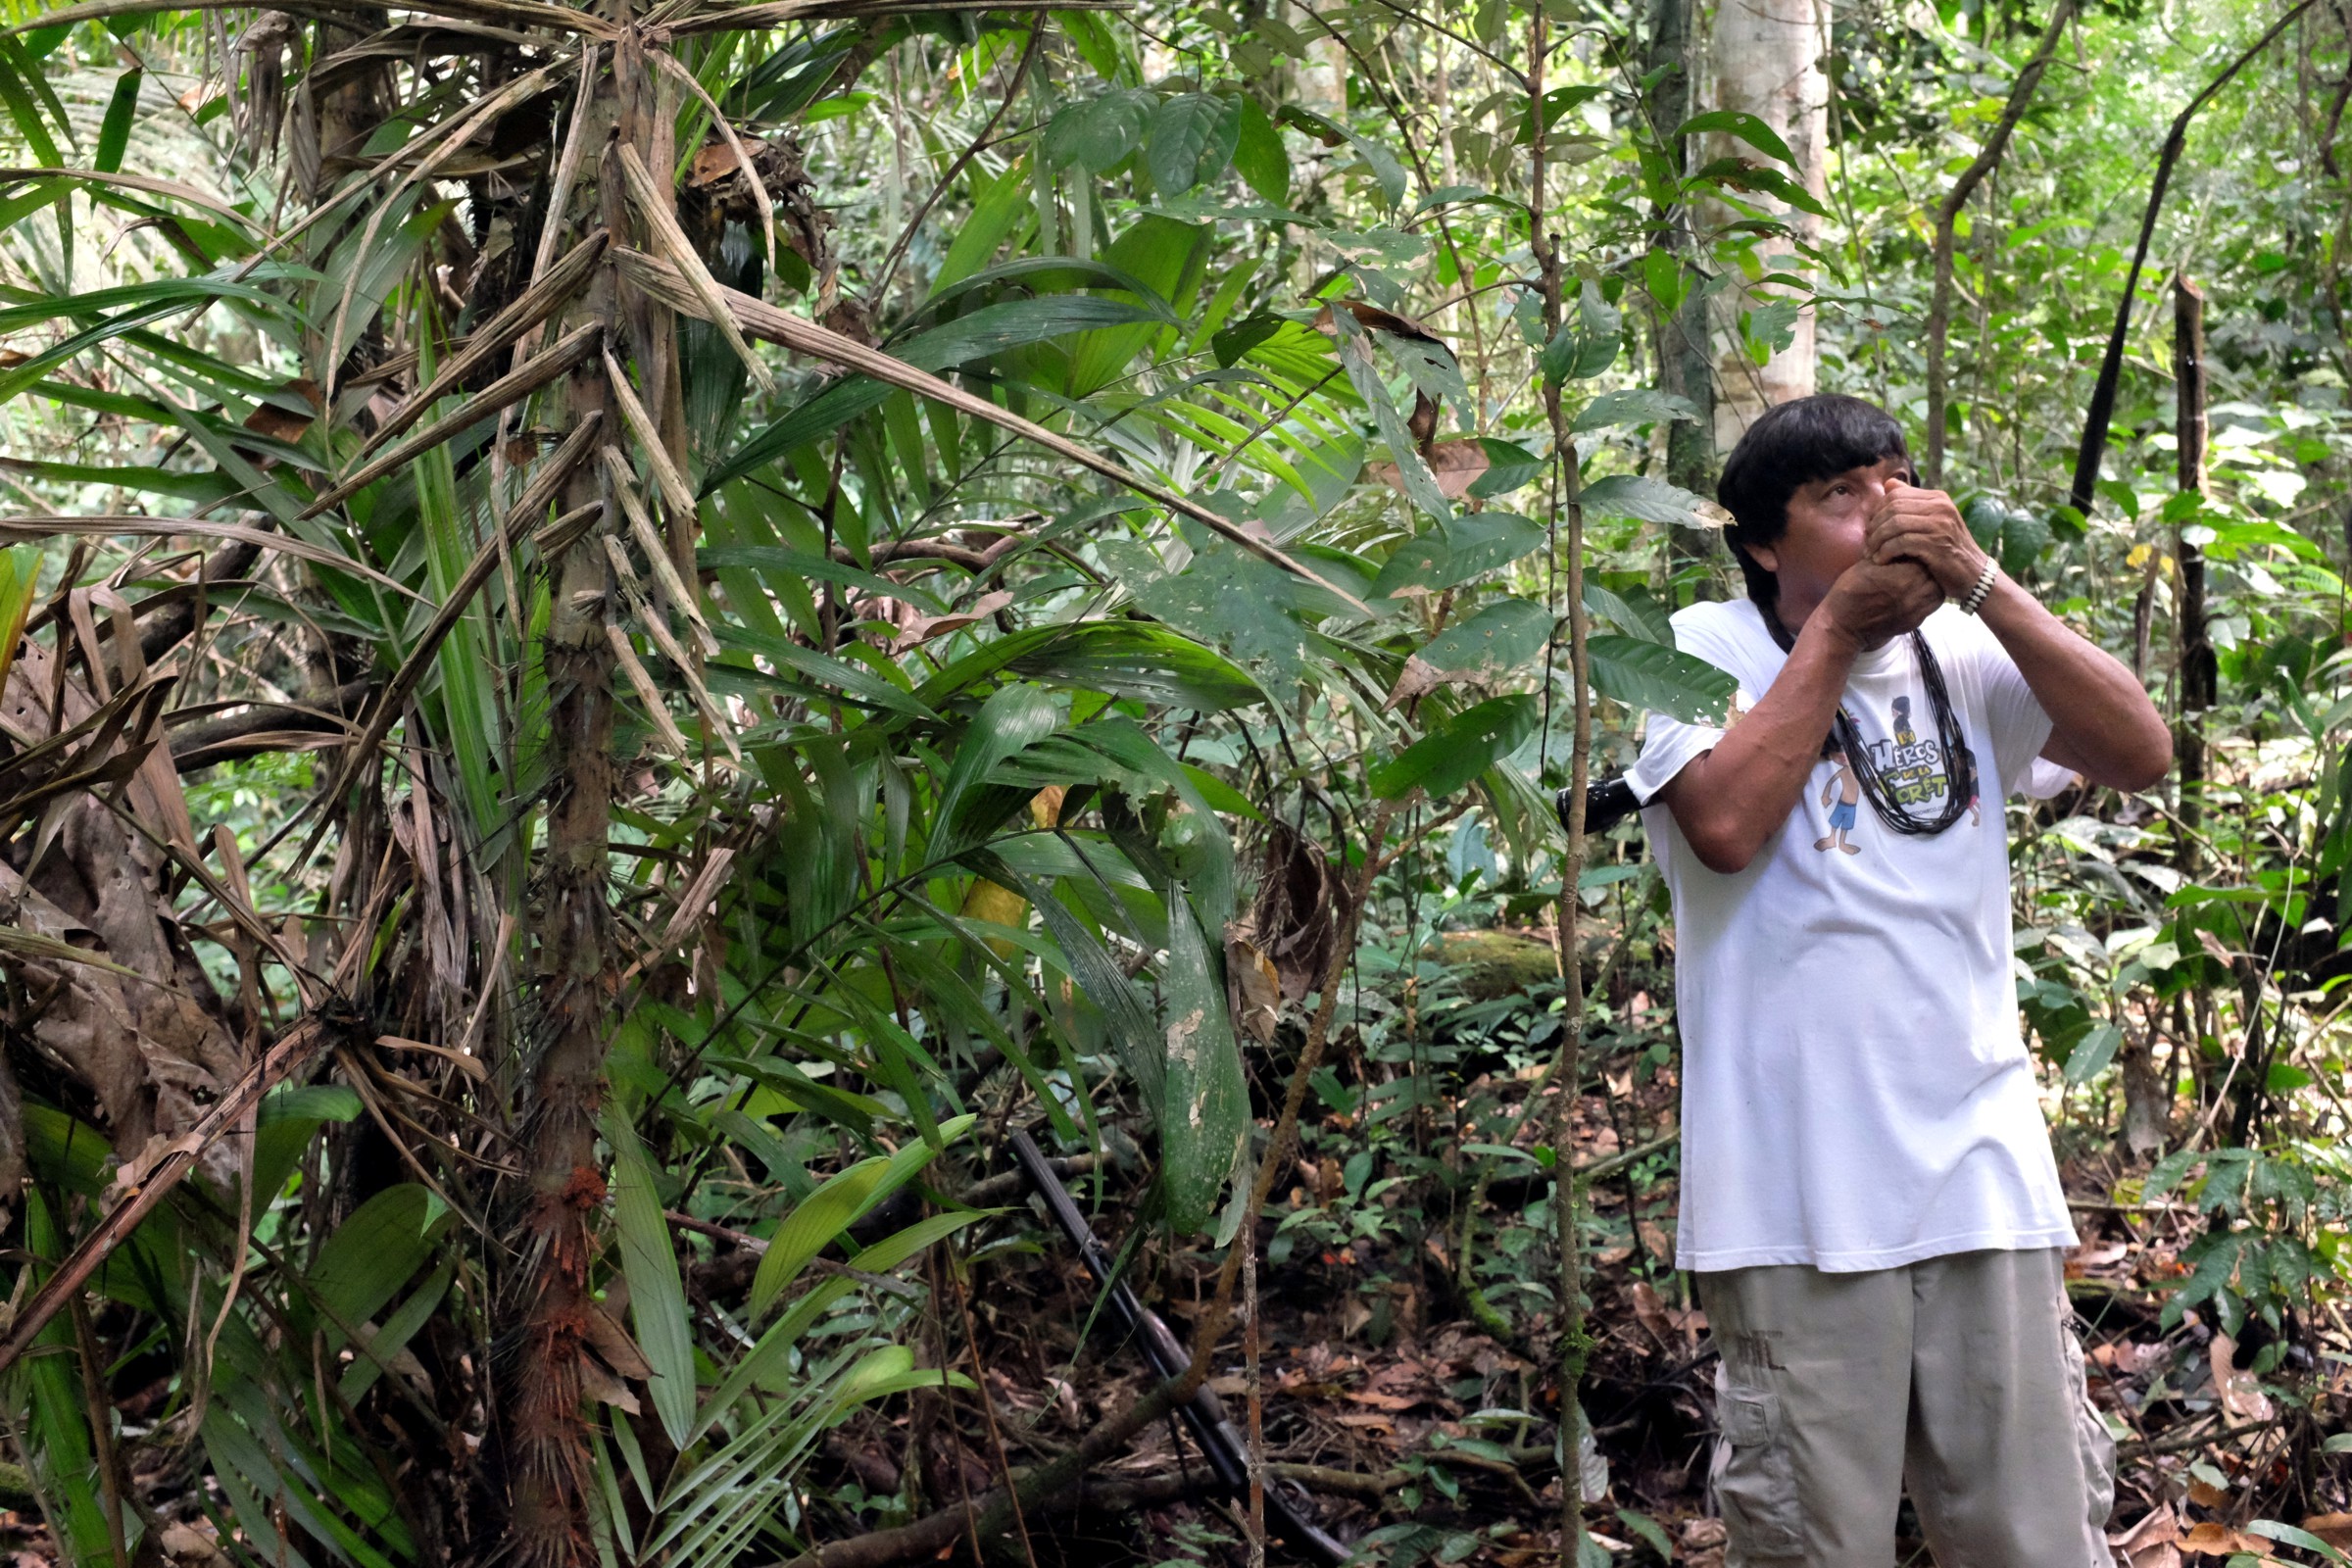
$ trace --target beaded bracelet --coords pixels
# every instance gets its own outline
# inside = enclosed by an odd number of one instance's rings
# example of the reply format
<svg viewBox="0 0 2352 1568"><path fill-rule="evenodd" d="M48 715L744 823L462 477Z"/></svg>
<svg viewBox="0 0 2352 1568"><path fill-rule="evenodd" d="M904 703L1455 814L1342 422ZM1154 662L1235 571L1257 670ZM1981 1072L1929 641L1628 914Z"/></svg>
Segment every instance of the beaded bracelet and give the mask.
<svg viewBox="0 0 2352 1568"><path fill-rule="evenodd" d="M1976 615L1990 593L2000 572L1997 564L1991 557L1987 556L1981 573L1972 587L1960 602L1960 608L1965 614Z"/></svg>

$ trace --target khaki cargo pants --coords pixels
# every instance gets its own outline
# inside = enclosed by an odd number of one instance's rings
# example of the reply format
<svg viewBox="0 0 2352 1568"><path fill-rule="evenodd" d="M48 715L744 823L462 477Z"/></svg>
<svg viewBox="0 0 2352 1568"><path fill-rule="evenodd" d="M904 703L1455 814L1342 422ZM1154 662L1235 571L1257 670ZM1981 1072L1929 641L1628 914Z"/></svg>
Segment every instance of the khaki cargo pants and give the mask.
<svg viewBox="0 0 2352 1568"><path fill-rule="evenodd" d="M2114 1496L2114 1443L2086 1396L2084 1369L2057 1250L1963 1252L1884 1271L1833 1274L1802 1266L1760 1267L1697 1275L1698 1294L1721 1355L1717 1383L1720 1433L1713 1480L1728 1534L1726 1568L1891 1568L1900 1490L1907 1483L1938 1568L2112 1568L2104 1529Z"/></svg>

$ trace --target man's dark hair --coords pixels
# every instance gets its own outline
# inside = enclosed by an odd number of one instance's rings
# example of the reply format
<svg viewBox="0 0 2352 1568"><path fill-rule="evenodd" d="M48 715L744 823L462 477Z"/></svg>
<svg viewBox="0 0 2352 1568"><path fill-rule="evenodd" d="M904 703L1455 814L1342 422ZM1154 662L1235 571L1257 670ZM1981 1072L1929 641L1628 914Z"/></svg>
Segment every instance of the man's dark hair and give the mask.
<svg viewBox="0 0 2352 1568"><path fill-rule="evenodd" d="M1753 602L1769 608L1777 598L1777 580L1748 554L1752 547L1775 545L1788 530L1787 504L1798 487L1894 457L1909 457L1900 425L1880 407L1850 396L1823 394L1790 401L1769 409L1748 427L1727 460L1718 486L1718 500L1735 518L1727 534Z"/></svg>

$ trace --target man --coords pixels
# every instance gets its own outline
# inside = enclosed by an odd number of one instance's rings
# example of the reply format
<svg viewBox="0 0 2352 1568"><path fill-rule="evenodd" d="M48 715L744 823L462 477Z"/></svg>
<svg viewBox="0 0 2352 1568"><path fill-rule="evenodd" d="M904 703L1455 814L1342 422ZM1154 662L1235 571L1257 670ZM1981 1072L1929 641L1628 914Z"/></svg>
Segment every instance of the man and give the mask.
<svg viewBox="0 0 2352 1568"><path fill-rule="evenodd" d="M2017 787L2041 759L2127 792L2154 786L2172 758L2168 729L2130 671L2065 627L1980 550L1947 496L1915 487L1900 427L1877 407L1825 395L1778 406L1758 419L1729 458L1719 490L1749 594L1745 602L1695 605L1673 617L1678 646L1738 677L1737 724L1722 730L1653 714L1632 784L1674 900L1685 1070L1679 1266L1693 1271L1721 1356L1718 1492L1729 1534L1727 1567L1888 1568L1904 1482L1943 1568L2106 1568L2113 1445L2086 1399L2060 1259L2075 1240L2019 1028L2012 966L2008 852L2001 814L1971 809Z"/></svg>

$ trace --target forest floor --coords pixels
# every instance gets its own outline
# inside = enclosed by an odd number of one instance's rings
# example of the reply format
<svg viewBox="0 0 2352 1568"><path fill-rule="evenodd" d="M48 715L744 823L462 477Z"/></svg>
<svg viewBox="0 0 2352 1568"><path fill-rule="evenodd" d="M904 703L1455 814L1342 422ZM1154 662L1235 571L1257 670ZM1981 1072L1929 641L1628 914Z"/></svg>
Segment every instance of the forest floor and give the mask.
<svg viewBox="0 0 2352 1568"><path fill-rule="evenodd" d="M1305 1250L1261 1267L1260 1404L1267 1464L1342 1541L1377 1540L1366 1563L1462 1562L1519 1568L1556 1561L1560 1481L1550 1435L1558 1410L1557 1379L1541 1357L1549 1326L1526 1341L1482 1330L1464 1306L1446 1243L1430 1238L1408 1258L1368 1246ZM2339 1437L2352 1388L2352 1338L2331 1302L2273 1327L2253 1318L2233 1340L2192 1310L2169 1331L2159 1325L2166 1295L2187 1272L2176 1258L2203 1222L2186 1204L2110 1205L2108 1196L2128 1170L2112 1153L2082 1151L2064 1164L2082 1242L2066 1263L2095 1404L2121 1432L2113 1540L2128 1568L2170 1568L2278 1548L2243 1527L2263 1518L2300 1525L2336 1546L2352 1546ZM1667 1268L1674 1202L1671 1177L1637 1194L1631 1183L1601 1182L1589 1194L1593 1223L1606 1238L1588 1256L1592 1354L1583 1392L1607 1485L1587 1512L1588 1527L1619 1563L1667 1562L1721 1568L1724 1531L1709 1498L1714 1358L1686 1276ZM1049 1230L1040 1255L983 1263L982 1343L997 1432L1015 1466L1068 1446L1093 1422L1122 1410L1150 1385L1140 1358L1103 1327L1080 1345L1094 1293L1084 1272ZM1096 1473L1080 1514L1027 1522L1027 1554L1042 1565L1244 1561L1240 1505L1210 1498L1200 1456L1166 1428ZM1580 1167L1619 1152L1621 1126L1648 1144L1672 1129L1676 1088L1670 1070L1628 1092L1631 1105L1590 1096L1578 1110ZM1146 1259L1147 1296L1185 1340L1198 1297L1213 1287L1214 1256L1205 1250ZM1241 1426L1248 1382L1236 1334L1212 1383ZM1893 1561L1902 1566L1934 1563L1906 1500ZM1294 1208L1318 1202L1320 1169L1308 1159L1287 1199ZM1115 1196L1096 1215L1107 1246L1119 1241ZM975 1492L997 1468L981 1453L966 1461ZM1023 1561L1020 1542L990 1552L999 1561ZM871 1453L903 1439L868 1432ZM1298 1560L1276 1542L1270 1560Z"/></svg>

